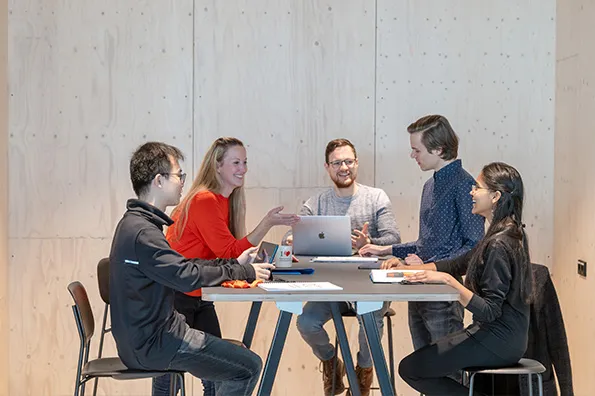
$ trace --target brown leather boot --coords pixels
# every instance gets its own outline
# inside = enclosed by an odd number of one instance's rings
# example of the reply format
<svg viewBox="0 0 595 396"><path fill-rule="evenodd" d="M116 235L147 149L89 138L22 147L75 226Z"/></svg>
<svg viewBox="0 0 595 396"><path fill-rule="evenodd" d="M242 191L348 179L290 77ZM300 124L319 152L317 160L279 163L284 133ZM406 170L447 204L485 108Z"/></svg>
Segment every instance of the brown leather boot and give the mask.
<svg viewBox="0 0 595 396"><path fill-rule="evenodd" d="M361 394L363 396L370 396L370 390L373 380L373 367L367 368L363 368L357 365L355 370L359 385ZM351 392L349 389L346 396L351 396Z"/></svg>
<svg viewBox="0 0 595 396"><path fill-rule="evenodd" d="M323 383L325 396L331 396L340 394L345 391L345 386L343 382L343 377L345 374L345 368L343 363L340 358L334 357L330 359L325 361L321 361L323 368ZM333 382L333 370L335 358L337 359L336 369L334 379L335 377L335 390L332 394Z"/></svg>

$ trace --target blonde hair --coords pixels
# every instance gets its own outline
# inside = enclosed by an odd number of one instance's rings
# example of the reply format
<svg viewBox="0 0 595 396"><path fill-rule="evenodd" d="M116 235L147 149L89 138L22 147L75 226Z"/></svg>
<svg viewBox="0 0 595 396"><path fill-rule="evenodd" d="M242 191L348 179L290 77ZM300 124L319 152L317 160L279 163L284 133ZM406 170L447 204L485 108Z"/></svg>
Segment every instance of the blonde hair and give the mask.
<svg viewBox="0 0 595 396"><path fill-rule="evenodd" d="M174 230L174 240L179 241L186 226L188 221L188 215L191 204L194 198L199 192L208 191L219 193L221 188L221 183L218 177L217 169L217 165L221 164L225 155L229 148L237 146L244 147L243 142L236 138L230 137L222 137L215 140L205 155L202 162L198 173L188 193L174 210L171 217L177 217ZM246 235L245 218L246 208L244 187L235 188L229 197L229 227L230 231L235 238L240 239Z"/></svg>

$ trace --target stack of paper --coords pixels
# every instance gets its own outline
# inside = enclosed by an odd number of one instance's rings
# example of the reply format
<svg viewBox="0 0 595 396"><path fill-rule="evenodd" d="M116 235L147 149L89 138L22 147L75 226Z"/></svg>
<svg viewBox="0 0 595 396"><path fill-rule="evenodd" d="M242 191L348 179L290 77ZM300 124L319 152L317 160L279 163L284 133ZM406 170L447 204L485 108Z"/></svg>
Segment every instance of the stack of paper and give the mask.
<svg viewBox="0 0 595 396"><path fill-rule="evenodd" d="M300 291L320 291L343 290L343 288L329 282L265 282L260 284L257 286L267 291L285 291L289 292Z"/></svg>
<svg viewBox="0 0 595 396"><path fill-rule="evenodd" d="M372 282L377 283L396 283L404 281L404 277L416 273L422 270L416 270L400 269L398 270L371 270L370 275Z"/></svg>

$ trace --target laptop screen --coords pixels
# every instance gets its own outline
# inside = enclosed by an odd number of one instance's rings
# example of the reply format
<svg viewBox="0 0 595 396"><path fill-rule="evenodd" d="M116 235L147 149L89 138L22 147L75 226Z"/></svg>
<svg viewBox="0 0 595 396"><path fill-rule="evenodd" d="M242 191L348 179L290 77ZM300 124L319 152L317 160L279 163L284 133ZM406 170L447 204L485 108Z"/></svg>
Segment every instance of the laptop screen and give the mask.
<svg viewBox="0 0 595 396"><path fill-rule="evenodd" d="M348 256L352 255L351 239L351 221L349 216L301 216L300 221L292 226L294 254L302 255L343 256Z"/></svg>

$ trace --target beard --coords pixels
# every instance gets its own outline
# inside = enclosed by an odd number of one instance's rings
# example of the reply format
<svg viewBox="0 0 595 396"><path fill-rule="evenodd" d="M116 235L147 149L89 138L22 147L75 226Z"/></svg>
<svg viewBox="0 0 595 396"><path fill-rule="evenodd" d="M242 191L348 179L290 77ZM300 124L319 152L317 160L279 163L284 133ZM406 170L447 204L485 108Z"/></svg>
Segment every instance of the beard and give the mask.
<svg viewBox="0 0 595 396"><path fill-rule="evenodd" d="M356 178L354 174L351 174L349 179L347 180L342 180L338 177L332 178L333 181L335 185L339 188L347 188L349 187L355 182Z"/></svg>

